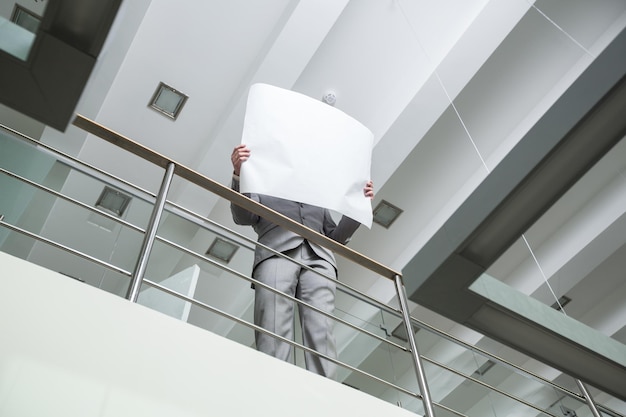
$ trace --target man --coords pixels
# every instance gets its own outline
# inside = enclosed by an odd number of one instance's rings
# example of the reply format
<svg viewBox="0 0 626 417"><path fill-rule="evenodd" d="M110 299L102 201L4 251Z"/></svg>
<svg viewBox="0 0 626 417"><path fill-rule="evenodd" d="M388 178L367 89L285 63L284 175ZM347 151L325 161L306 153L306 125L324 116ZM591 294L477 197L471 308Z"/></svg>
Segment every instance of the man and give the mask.
<svg viewBox="0 0 626 417"><path fill-rule="evenodd" d="M335 282L283 258L257 245L255 252L252 276L259 281L329 313L333 312L335 299ZM258 242L310 267L321 274L336 279L337 275L335 258L330 250L307 241L299 235L278 226L236 205L231 204L232 217L236 224L252 226L258 236ZM360 224L344 215L336 225L328 209L260 194L249 194L250 198L326 236L343 244L347 243ZM293 341L294 302L257 285L255 289L254 323L261 327ZM331 358L336 358L336 351L332 319L309 308L299 305L299 311L304 345ZM291 351L290 345L270 335L256 331L255 337L257 350L289 362ZM330 378L335 378L336 365L313 354L305 351L305 362L308 370ZM250 150L242 144L235 147L231 156L233 171L232 189L239 192L239 175L241 166L250 156ZM364 196L373 200L374 195L372 182L368 181L364 188Z"/></svg>

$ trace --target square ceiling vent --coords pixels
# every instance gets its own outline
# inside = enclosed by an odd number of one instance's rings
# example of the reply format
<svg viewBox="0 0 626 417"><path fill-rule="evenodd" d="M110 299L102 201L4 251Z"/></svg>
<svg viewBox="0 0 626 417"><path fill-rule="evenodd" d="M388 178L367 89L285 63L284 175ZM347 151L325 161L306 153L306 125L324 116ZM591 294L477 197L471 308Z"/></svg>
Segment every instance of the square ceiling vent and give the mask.
<svg viewBox="0 0 626 417"><path fill-rule="evenodd" d="M97 207L105 210L119 217L122 217L131 200L131 197L119 191L107 186L105 186L98 199L95 205Z"/></svg>
<svg viewBox="0 0 626 417"><path fill-rule="evenodd" d="M150 102L149 107L170 118L176 120L188 98L188 96L173 88L161 82L154 93Z"/></svg>
<svg viewBox="0 0 626 417"><path fill-rule="evenodd" d="M373 212L373 221L381 225L386 228L389 228L391 225L399 216L403 211L399 208L395 206L384 200L382 200L376 207Z"/></svg>
<svg viewBox="0 0 626 417"><path fill-rule="evenodd" d="M239 247L239 246L233 243L218 237L216 237L209 248L206 252L206 255L225 262L225 263L229 263L232 258Z"/></svg>

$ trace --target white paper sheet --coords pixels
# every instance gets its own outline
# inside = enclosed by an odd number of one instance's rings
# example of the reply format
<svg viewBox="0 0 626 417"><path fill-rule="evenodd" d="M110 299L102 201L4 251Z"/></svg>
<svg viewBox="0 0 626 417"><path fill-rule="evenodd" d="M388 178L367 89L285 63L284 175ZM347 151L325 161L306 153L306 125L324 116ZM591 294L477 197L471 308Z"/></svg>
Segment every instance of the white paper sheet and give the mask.
<svg viewBox="0 0 626 417"><path fill-rule="evenodd" d="M369 228L372 222L371 200L364 196L363 189L370 176L373 135L371 131L354 119L341 111L322 102L299 93L266 84L254 84L250 89L245 116L242 141L251 151L250 159L241 165L240 192L263 194L328 208L356 220Z"/></svg>

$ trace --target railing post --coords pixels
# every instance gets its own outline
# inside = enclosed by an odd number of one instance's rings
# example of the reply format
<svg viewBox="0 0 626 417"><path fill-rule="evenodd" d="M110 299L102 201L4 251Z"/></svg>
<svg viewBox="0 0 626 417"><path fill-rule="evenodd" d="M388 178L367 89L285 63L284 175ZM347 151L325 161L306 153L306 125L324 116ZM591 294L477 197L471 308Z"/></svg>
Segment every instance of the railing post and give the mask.
<svg viewBox="0 0 626 417"><path fill-rule="evenodd" d="M396 275L394 280L402 314L404 319L405 327L413 358L414 365L425 412L425 417L435 417L432 401L426 380L425 372L423 366L416 344L410 318L408 303L405 288L400 275Z"/></svg>
<svg viewBox="0 0 626 417"><path fill-rule="evenodd" d="M583 383L583 382L576 378L576 382L582 394L585 398L589 407L591 410L593 416L596 417L602 417L592 397Z"/></svg>
<svg viewBox="0 0 626 417"><path fill-rule="evenodd" d="M136 302L138 298L140 288L147 265L148 259L153 245L157 230L166 200L167 194L172 181L175 165L171 161L168 165L158 194L155 203L144 237L141 250L133 274L126 298L132 302Z"/></svg>

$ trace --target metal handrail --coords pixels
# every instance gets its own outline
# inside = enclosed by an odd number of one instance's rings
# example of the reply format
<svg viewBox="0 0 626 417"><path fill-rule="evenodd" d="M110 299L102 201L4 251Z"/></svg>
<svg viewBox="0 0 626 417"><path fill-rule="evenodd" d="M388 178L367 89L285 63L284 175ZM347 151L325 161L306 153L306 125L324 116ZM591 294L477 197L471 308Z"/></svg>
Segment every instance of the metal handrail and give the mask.
<svg viewBox="0 0 626 417"><path fill-rule="evenodd" d="M577 399L583 402L587 402L585 398L539 376L505 360L474 346L470 345L459 339L410 316L411 324L415 324L466 348L521 372L561 391L568 395ZM395 273L396 272L358 253L351 250L343 245L338 244L334 241L322 235L314 236L309 236L309 233L301 233L308 239L322 245L328 244L332 250L345 257L383 276L388 277L388 275L379 272L381 268L385 270L387 274ZM43 237L7 223L0 217L0 225L33 238L39 240L93 262L127 276L131 275L129 272L110 264ZM76 165L81 165L122 183L130 187L148 195L154 198L154 194L144 190L126 181L114 176L44 144L38 142L22 134L4 126L0 125L3 128L33 143L38 147L42 147L49 152L70 160L72 167L76 168ZM22 177L0 168L0 172L26 182L46 192L49 192L59 197L105 216L128 227L140 232L144 232L142 229L116 217L71 198L64 195L56 191L40 185ZM298 229L303 228L313 234L317 233L265 207L254 201L243 197L249 201L244 201L242 206L248 210L262 216L268 215L273 218L275 215L274 221L279 224L291 230L288 222L294 222L294 232L299 233ZM175 174L181 176L179 172L186 172L191 178L195 178L195 181L183 176L185 178L202 187L207 184L203 184L204 179L227 194L232 193L234 198L238 199L241 195L224 186L183 167L176 165ZM378 307L397 317L401 318L399 311L351 288L348 286L345 287L356 292L355 297L371 304L373 303ZM430 358L422 357L427 361L457 374L486 386L504 395L537 409L537 408L524 402L515 397L487 384L485 384L471 377L464 375L445 365L437 363ZM246 237L240 234L175 204L167 200L166 203L191 215L197 219L201 219L241 237L248 241L252 242L252 239ZM118 134L114 134L110 139L102 138L127 150L124 146L120 146L116 141L122 139L130 142L139 149L152 153L152 158L159 159L160 155ZM114 133L103 127L81 116L77 116L75 124L81 128L80 123L93 123L95 132L101 130ZM419 394L416 394L383 380L379 380L382 382L401 391L418 398L423 397ZM285 341L297 347L307 351L310 349L293 342L286 340ZM604 406L599 406L604 410L614 415L620 414ZM355 371L378 380L379 378L354 368ZM157 240L177 246L179 246L162 238L155 236ZM161 287L160 285L148 280L143 280L149 285L157 287ZM379 339L396 347L400 346L381 338ZM191 253L210 262L211 260L193 252ZM448 408L433 401L434 405L446 409ZM337 363L352 369L349 365L338 362ZM187 300L191 302L203 304L192 299ZM455 414L462 415L462 414L449 410ZM364 260L364 263L360 264L359 260ZM331 361L335 362L332 358L326 358ZM233 316L234 321L240 321ZM211 187L204 187L211 191ZM363 300L362 296L370 300ZM181 298L187 299L186 297L181 295ZM99 136L97 133L89 132ZM166 289L165 292L172 292ZM288 224L283 225L283 221ZM223 197L228 199L227 195ZM223 267L220 263L218 266ZM212 311L212 307L208 306ZM244 322L248 325L252 324ZM260 207L253 207L256 205ZM356 329L362 331L362 329Z"/></svg>
<svg viewBox="0 0 626 417"><path fill-rule="evenodd" d="M21 140L57 158L61 158L65 164L76 170L100 180L104 180L104 177L123 184L127 187L145 195L155 198L155 194L138 186L46 144L38 141L26 135L0 123L0 128L16 136ZM432 326L414 317L410 317L412 324L490 359L514 370L520 372L569 396L581 401L585 401L584 397L536 374L495 355ZM120 218L81 202L35 182L4 169L0 168L0 172L80 206L141 233L145 233L145 230ZM259 245L273 252L278 256L285 256L271 249L240 233L168 200L167 205L186 214L185 218L201 227L206 227L198 222L208 222L208 223L238 237L253 245ZM131 276L131 272L123 270L113 265L104 262L35 234L29 232L5 222L0 221L2 225L10 229L92 261L127 276ZM338 283L347 288L354 297L396 317L402 319L400 311L340 282ZM197 254L201 258L220 268L224 268L222 264ZM620 415L619 413L606 407L601 407L614 415ZM167 244L166 240L157 235L157 239Z"/></svg>

